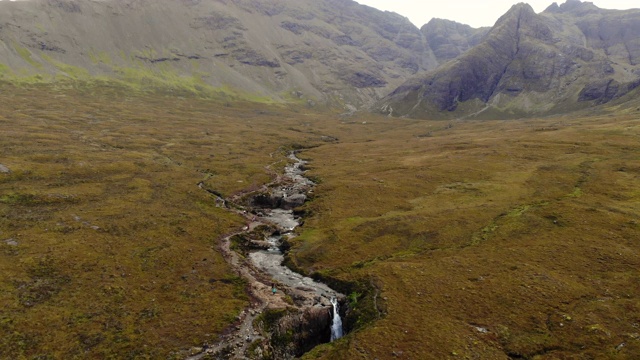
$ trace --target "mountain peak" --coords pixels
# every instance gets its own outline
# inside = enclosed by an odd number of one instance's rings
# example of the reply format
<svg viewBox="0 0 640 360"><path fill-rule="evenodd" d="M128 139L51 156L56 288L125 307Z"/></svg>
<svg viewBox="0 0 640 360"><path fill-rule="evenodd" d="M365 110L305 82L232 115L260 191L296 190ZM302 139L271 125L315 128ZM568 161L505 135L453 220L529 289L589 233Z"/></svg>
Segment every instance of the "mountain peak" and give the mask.
<svg viewBox="0 0 640 360"><path fill-rule="evenodd" d="M521 12L534 13L535 15L535 11L532 6L527 3L521 2L520 3L514 4L511 8L505 15L507 15L510 13L517 12Z"/></svg>
<svg viewBox="0 0 640 360"><path fill-rule="evenodd" d="M451 20L439 18L433 18L426 24L422 26L425 27L434 27L438 26L459 27L464 27L473 28L469 25L461 23Z"/></svg>
<svg viewBox="0 0 640 360"><path fill-rule="evenodd" d="M512 5L511 10L516 9L528 9L532 11L534 11L532 7L532 6L525 2L522 2ZM577 0L575 1L580 1L578 0Z"/></svg>
<svg viewBox="0 0 640 360"><path fill-rule="evenodd" d="M599 8L591 2L584 2L580 0L566 0L562 5L558 5L558 3L554 3L545 10L545 12L552 13L560 13L573 12L575 13L588 11L599 10Z"/></svg>
<svg viewBox="0 0 640 360"><path fill-rule="evenodd" d="M529 4L521 2L512 6L509 11L499 18L495 25L497 25L504 22L510 20L508 19L516 18L531 17L536 15L535 11Z"/></svg>
<svg viewBox="0 0 640 360"><path fill-rule="evenodd" d="M551 13L555 13L559 12L560 7L559 6L557 2L554 2L544 10L544 12Z"/></svg>

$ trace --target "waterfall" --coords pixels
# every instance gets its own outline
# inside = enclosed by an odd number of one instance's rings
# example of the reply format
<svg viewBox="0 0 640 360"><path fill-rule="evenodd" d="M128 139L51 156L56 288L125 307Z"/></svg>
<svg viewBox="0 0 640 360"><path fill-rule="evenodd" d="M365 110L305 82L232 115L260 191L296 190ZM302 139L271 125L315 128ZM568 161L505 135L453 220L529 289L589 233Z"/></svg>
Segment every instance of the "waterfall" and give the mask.
<svg viewBox="0 0 640 360"><path fill-rule="evenodd" d="M338 302L336 298L332 298L331 303L333 306L333 320L331 328L331 340L332 342L342 337L343 336L342 321L338 309Z"/></svg>

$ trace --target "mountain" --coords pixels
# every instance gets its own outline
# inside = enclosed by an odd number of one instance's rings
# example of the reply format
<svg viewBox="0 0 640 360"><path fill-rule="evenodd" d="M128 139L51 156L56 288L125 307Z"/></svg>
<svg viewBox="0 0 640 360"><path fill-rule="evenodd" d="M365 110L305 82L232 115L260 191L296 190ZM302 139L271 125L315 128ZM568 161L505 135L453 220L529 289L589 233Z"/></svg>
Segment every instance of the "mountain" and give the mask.
<svg viewBox="0 0 640 360"><path fill-rule="evenodd" d="M421 30L425 37L429 47L433 52L435 57L439 64L446 62L459 56L466 51L479 44L490 29L486 27L477 29L467 25L448 20L435 18L423 26Z"/></svg>
<svg viewBox="0 0 640 360"><path fill-rule="evenodd" d="M476 28L446 20L434 19L420 29L398 14L380 11L351 0L30 0L26 1L0 1L0 79L13 82L73 82L85 84L102 83L123 85L135 89L242 99L265 102L288 102L336 106L352 110L375 107L398 116L457 118L469 116L492 117L530 116L564 112L610 102L621 97L640 84L640 10L621 11L600 9L591 3L571 0L561 5L555 4L538 15L526 4L517 4L491 28Z"/></svg>
<svg viewBox="0 0 640 360"><path fill-rule="evenodd" d="M352 108L378 100L415 74L436 67L437 61L420 30L402 16L361 5L351 0L143 0L30 0L16 2L0 1L0 76L6 80L50 81L63 79L82 80L115 80L144 88L167 88L175 92L210 92L266 101L303 101L327 103Z"/></svg>
<svg viewBox="0 0 640 360"><path fill-rule="evenodd" d="M427 73L419 74L406 82L379 103L383 111L398 116L455 118L468 116L491 117L511 117L559 113L606 103L623 96L640 85L640 10L603 10L588 2L570 0L561 5L554 4L538 15L529 5L523 3L513 6L482 39L478 44L456 58Z"/></svg>

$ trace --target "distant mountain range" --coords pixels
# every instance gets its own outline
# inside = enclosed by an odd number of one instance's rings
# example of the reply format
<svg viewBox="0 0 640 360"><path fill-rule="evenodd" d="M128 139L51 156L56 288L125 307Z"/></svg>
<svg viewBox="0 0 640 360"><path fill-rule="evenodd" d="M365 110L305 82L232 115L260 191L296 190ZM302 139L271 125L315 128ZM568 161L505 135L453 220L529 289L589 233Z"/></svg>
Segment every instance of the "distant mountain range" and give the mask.
<svg viewBox="0 0 640 360"><path fill-rule="evenodd" d="M52 82L70 80L88 82L117 82L139 88L185 93L203 93L261 101L292 102L338 106L351 110L372 109L397 116L427 117L502 116L522 116L563 112L609 102L634 91L640 84L640 10L617 11L600 9L590 3L570 0L561 5L554 4L538 15L526 4L516 5L491 28L476 29L450 21L435 19L419 29L402 16L361 5L349 0L31 0L14 2L0 1L0 79L16 82Z"/></svg>
<svg viewBox="0 0 640 360"><path fill-rule="evenodd" d="M383 111L397 115L420 117L454 117L469 116L502 117L540 115L565 112L605 103L625 96L640 86L640 10L602 10L591 3L569 0L562 5L554 4L538 15L529 5L523 3L513 6L476 45L434 70L416 75L395 90L379 103Z"/></svg>

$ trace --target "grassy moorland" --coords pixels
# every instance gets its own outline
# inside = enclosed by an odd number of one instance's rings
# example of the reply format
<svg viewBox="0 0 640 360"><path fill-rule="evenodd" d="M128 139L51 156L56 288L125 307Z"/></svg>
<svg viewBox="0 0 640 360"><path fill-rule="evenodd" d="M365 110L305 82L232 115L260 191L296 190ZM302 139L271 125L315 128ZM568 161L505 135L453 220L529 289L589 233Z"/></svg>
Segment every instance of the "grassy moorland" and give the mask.
<svg viewBox="0 0 640 360"><path fill-rule="evenodd" d="M181 358L176 351L213 340L249 302L241 279L235 276L216 249L218 237L242 226L241 219L216 206L214 199L196 185L202 180L206 187L227 195L271 180L265 165L284 159L281 147L320 138L294 129L306 116L276 107L267 108L258 104L226 104L206 100L155 95L125 95L125 88L64 88L45 85L17 86L5 85L0 93L0 162L12 171L0 177L0 358L25 359L117 358Z"/></svg>
<svg viewBox="0 0 640 360"><path fill-rule="evenodd" d="M348 359L509 359L632 359L640 357L640 153L638 112L618 116L572 117L503 121L420 121L369 116L346 117L255 103L226 103L199 98L125 93L118 88L65 89L43 85L3 86L0 92L0 163L12 169L0 178L0 358L180 358L178 351L214 339L248 302L243 285L215 250L218 237L242 226L241 219L215 206L215 200L196 186L200 183L227 196L271 180L265 165L283 162L283 148L310 147L299 156L311 160L309 175L318 180L314 198L304 206L309 216L292 248L290 264L338 284L355 284L348 300L361 319L348 319L348 326L359 329L335 343L317 347L305 358Z"/></svg>
<svg viewBox="0 0 640 360"><path fill-rule="evenodd" d="M294 264L317 275L351 281L368 279L381 293L351 298L357 308L364 301L376 301L381 313L371 316L380 319L338 342L316 348L307 358L381 359L386 358L429 359L639 359L640 355L640 111L621 116L573 117L502 121L465 121L443 122L398 120L369 118L339 125L334 131L342 136L340 144L315 148L302 154L312 160L310 175L321 180L314 201L307 205L311 216L292 251Z"/></svg>

